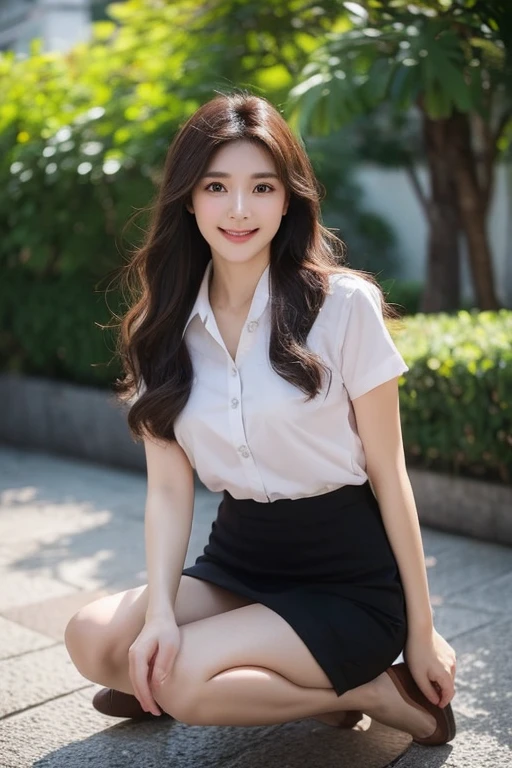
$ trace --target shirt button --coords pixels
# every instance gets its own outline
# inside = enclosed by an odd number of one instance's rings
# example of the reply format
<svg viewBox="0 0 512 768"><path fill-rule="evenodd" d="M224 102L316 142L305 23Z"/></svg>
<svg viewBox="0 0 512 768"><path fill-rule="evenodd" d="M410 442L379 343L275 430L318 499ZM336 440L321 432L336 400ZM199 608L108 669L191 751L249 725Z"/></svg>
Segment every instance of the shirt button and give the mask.
<svg viewBox="0 0 512 768"><path fill-rule="evenodd" d="M236 408L237 408L239 404L239 400L237 398L233 398L231 401L231 407L235 409Z"/></svg>
<svg viewBox="0 0 512 768"><path fill-rule="evenodd" d="M236 368L232 368L231 370L231 374L232 376L236 376L237 374L237 370Z"/></svg>
<svg viewBox="0 0 512 768"><path fill-rule="evenodd" d="M255 331L258 326L258 321L252 321L248 323L247 328L248 331L251 332Z"/></svg>
<svg viewBox="0 0 512 768"><path fill-rule="evenodd" d="M249 458L250 454L249 450L248 450L247 446L243 445L238 448L239 453L241 454L243 458Z"/></svg>

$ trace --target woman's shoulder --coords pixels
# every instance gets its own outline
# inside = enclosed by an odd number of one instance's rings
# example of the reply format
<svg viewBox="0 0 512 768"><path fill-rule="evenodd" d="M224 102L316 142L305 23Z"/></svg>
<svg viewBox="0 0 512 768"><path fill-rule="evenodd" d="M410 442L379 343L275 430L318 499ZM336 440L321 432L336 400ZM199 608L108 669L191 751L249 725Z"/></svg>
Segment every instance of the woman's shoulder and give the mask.
<svg viewBox="0 0 512 768"><path fill-rule="evenodd" d="M348 302L351 296L363 301L368 299L380 306L380 296L381 292L378 286L358 273L345 269L347 270L334 272L329 275L329 295L333 303L338 304L344 300Z"/></svg>

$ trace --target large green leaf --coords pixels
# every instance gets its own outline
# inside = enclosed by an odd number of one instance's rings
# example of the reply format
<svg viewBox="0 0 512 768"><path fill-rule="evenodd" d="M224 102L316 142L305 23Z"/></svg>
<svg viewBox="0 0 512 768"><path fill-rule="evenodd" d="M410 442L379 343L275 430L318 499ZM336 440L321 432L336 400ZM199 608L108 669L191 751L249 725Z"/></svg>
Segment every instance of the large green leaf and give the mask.
<svg viewBox="0 0 512 768"><path fill-rule="evenodd" d="M337 129L341 120L351 120L362 112L369 112L386 99L395 109L403 110L420 101L431 119L443 119L455 111L484 113L489 100L500 89L509 93L512 101L512 74L512 3L475 1L471 3L456 0L448 3L437 0L420 0L413 6L402 0L392 2L370 1L358 3L366 11L352 15L353 26L351 30L330 34L311 58L307 74L303 71L293 92L292 113L301 110L301 100L308 104L307 117L313 126L315 114L307 95L308 88L316 87L315 109L321 109L322 101L331 99L330 91L318 92L317 84L320 73L343 71L357 73L357 77L346 77L342 89L336 89L344 108L334 112L328 108L327 114L334 114L331 130ZM498 97L503 104L503 93ZM303 129L308 122L302 120Z"/></svg>

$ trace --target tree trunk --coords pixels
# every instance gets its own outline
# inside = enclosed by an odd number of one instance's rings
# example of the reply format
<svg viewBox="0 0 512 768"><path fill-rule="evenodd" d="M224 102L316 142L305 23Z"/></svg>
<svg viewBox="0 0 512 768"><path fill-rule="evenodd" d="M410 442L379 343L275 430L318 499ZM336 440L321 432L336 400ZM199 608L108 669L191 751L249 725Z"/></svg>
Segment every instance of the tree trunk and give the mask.
<svg viewBox="0 0 512 768"><path fill-rule="evenodd" d="M467 240L469 261L475 294L479 308L483 310L497 310L500 305L495 292L493 261L487 230L488 193L480 187L477 172L477 163L472 146L470 125L468 115L456 112L450 119L450 142L452 149L452 167L461 225Z"/></svg>
<svg viewBox="0 0 512 768"><path fill-rule="evenodd" d="M455 190L450 168L449 153L450 155L448 120L431 120L424 112L423 119L424 138L430 177L430 197L426 204L426 211L429 228L428 237L426 285L421 304L421 311L427 312L451 311L460 307L460 255L459 238L460 228Z"/></svg>

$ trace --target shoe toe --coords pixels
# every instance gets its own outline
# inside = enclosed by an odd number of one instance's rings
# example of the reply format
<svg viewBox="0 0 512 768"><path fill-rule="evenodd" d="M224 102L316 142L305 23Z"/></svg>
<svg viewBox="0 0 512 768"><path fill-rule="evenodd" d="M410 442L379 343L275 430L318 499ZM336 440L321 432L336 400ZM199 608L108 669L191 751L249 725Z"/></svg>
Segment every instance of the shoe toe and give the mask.
<svg viewBox="0 0 512 768"><path fill-rule="evenodd" d="M92 704L95 709L101 713L108 716L124 718L145 719L151 719L156 717L150 713L145 712L135 696L108 688L103 688L95 694L92 700Z"/></svg>

